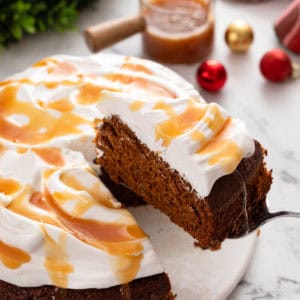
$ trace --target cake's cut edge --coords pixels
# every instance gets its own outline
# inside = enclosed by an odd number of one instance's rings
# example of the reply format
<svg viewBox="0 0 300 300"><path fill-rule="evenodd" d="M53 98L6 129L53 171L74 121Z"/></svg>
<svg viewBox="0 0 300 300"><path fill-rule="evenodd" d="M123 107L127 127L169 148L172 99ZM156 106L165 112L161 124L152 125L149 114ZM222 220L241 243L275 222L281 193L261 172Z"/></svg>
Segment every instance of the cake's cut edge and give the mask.
<svg viewBox="0 0 300 300"><path fill-rule="evenodd" d="M35 299L41 300L56 299L65 299L80 300L84 299L95 300L142 300L150 300L154 299L161 300L174 300L173 296L171 292L171 288L169 279L166 273L161 273L153 276L137 279L127 284L112 287L104 289L65 289L52 286L30 287L21 287L8 283L4 281L0 281L0 294L5 295L7 299L30 300Z"/></svg>
<svg viewBox="0 0 300 300"><path fill-rule="evenodd" d="M242 160L236 171L217 180L209 196L204 198L199 198L191 186L176 170L172 170L167 163L162 160L157 153L150 151L145 144L141 143L131 129L116 116L112 116L105 119L98 131L96 142L98 148L102 151L103 155L97 158L96 162L102 166L109 175L110 179L117 184L124 184L148 203L157 208L170 217L171 220L193 236L202 248L218 249L223 241L233 232L244 229L247 214L250 222L254 211L265 204L265 198L272 181L271 173L266 169L264 161L265 151L259 143L255 141L255 153L250 157ZM246 185L247 195L247 203L245 201L245 192L243 188L244 183Z"/></svg>
<svg viewBox="0 0 300 300"><path fill-rule="evenodd" d="M99 176L101 180L114 196L120 202L126 207L131 207L145 205L147 204L142 198L135 193L122 183L118 184L113 181L109 176L107 172L102 168Z"/></svg>

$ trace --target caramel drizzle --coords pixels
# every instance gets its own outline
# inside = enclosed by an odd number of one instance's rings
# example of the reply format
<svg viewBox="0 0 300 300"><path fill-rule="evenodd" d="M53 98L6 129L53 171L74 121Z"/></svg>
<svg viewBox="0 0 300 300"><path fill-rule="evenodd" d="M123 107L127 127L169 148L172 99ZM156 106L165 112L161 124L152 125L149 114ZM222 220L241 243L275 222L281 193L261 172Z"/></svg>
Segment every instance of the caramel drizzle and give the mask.
<svg viewBox="0 0 300 300"><path fill-rule="evenodd" d="M63 113L72 111L75 107L70 101L68 98L65 98L61 99L51 102L46 105L40 101L39 104L41 107L46 108L52 109Z"/></svg>
<svg viewBox="0 0 300 300"><path fill-rule="evenodd" d="M140 64L133 63L127 62L123 64L121 68L124 69L125 69L137 72L141 72L146 74L153 75L153 72L148 68Z"/></svg>
<svg viewBox="0 0 300 300"><path fill-rule="evenodd" d="M90 197L85 199L84 204L79 206L85 207L86 206L100 205L99 204L112 209L116 208L116 207L110 195L110 194L105 195L101 190L101 185L100 181L97 180L91 187L87 187L82 184L77 178L72 175L67 171L66 171L61 174L60 179L66 186L70 187L76 191L86 191L89 195ZM83 211L80 215L84 213Z"/></svg>
<svg viewBox="0 0 300 300"><path fill-rule="evenodd" d="M89 105L98 103L101 99L101 92L104 90L115 92L120 91L120 90L92 84L93 83L83 83L79 88L79 93L76 99L77 103L83 105Z"/></svg>
<svg viewBox="0 0 300 300"><path fill-rule="evenodd" d="M45 58L41 60L40 60L32 65L32 67L40 68L41 67L47 66L52 63L55 64L59 62L55 59L51 57L47 57Z"/></svg>
<svg viewBox="0 0 300 300"><path fill-rule="evenodd" d="M77 134L81 133L79 126L83 124L88 124L92 127L92 122L82 118L70 112L66 112L59 117L53 116L48 112L35 106L33 103L18 101L16 97L18 86L6 86L0 93L0 136L13 142L28 144L30 145L44 143L52 139L60 136L64 136L72 134ZM5 118L12 114L22 114L27 116L29 120L28 124L20 127L12 123Z"/></svg>
<svg viewBox="0 0 300 300"><path fill-rule="evenodd" d="M21 189L21 187L20 183L15 180L11 179L8 179L0 177L0 193L4 193L3 194L8 196L9 195L15 194L17 192Z"/></svg>
<svg viewBox="0 0 300 300"><path fill-rule="evenodd" d="M63 195L59 193L50 194L47 189L42 193L33 191L30 186L23 186L21 191L7 207L11 211L42 223L54 225L65 230L86 243L103 250L111 255L111 264L114 271L123 284L134 279L139 270L143 255L143 248L141 240L145 238L144 232L134 223L130 214L126 210L118 209L122 217L111 223L102 222L96 220L79 218L94 205L101 205L110 209L117 209L109 197L101 195L100 184L87 189L76 179L65 173L61 178L62 182L76 191L86 191L89 196L85 196L81 193L71 193ZM32 145L46 142L56 137L80 133L79 126L83 124L93 124L73 114L74 104L67 98L59 99L46 104L36 98L36 104L16 100L20 84L43 85L50 89L56 88L60 85L79 86L79 93L74 100L81 105L89 105L97 103L100 99L101 91L107 88L83 82L83 74L78 74L75 65L58 61L54 59L46 59L37 63L32 67L47 67L48 74L57 75L75 75L74 80L47 81L33 82L27 78L0 82L0 86L4 87L0 92L0 136L10 141ZM65 237L60 237L59 242L55 243L48 233L42 230L44 234L47 251L45 266L54 285L67 287L68 274L73 271L72 266L67 263L63 267L63 274L58 275L57 268L61 267L54 256L58 253L67 260L65 248ZM127 91L137 90L151 96L168 97L176 98L176 94L162 86L141 77L118 74L109 74L104 78L124 84ZM54 148L32 150L45 161L56 166L62 166L64 162L60 152L55 149ZM5 119L12 114L22 114L28 117L29 123L23 126L18 126ZM137 64L125 63L122 68L149 74L153 74L149 69ZM76 204L72 213L65 212L61 206L71 199L75 200ZM47 112L50 109L61 112L61 117L54 117ZM45 170L44 179L46 180L55 170ZM132 109L141 109L142 103L134 105ZM19 147L23 154L28 149ZM92 73L89 78L97 78Z"/></svg>
<svg viewBox="0 0 300 300"><path fill-rule="evenodd" d="M111 255L111 266L116 275L123 284L134 279L139 270L143 255L143 247L140 241L145 238L145 234L132 220L130 215L126 210L118 209L122 216L119 220L109 223L91 219L85 219L78 217L88 209L96 205L102 205L109 208L114 209L112 204L106 195L101 200L101 191L96 192L96 185L85 189L92 197L84 197L76 193L72 194L65 193L63 199L59 193L50 194L46 188L44 195L39 192L33 192L29 186L24 186L22 192L6 207L11 211L36 221L46 224L51 224L63 229L82 241L90 245L100 249ZM57 271L55 262L51 263L54 258L48 252L45 265L53 284L59 286L63 287L67 286L67 275L71 268L66 267L66 272L62 274ZM63 182L76 190L81 190L82 186L77 179L68 174L62 178ZM77 207L75 213L70 214L61 208L65 201L77 200ZM62 251L64 245L61 240L57 246L52 243L48 240L48 248L52 247L54 253L58 250L58 245ZM31 209L31 205L45 211L45 213ZM56 257L63 257L60 251L60 254Z"/></svg>
<svg viewBox="0 0 300 300"><path fill-rule="evenodd" d="M70 75L76 73L77 69L75 65L69 62L65 61L56 61L56 62L53 66L49 66L48 68L48 72L49 74L58 75Z"/></svg>
<svg viewBox="0 0 300 300"><path fill-rule="evenodd" d="M129 105L129 109L133 111L133 112L138 111L143 107L144 103L143 101L135 101L133 102Z"/></svg>
<svg viewBox="0 0 300 300"><path fill-rule="evenodd" d="M12 269L17 269L21 267L22 265L27 263L31 261L31 257L27 252L23 250L10 245L0 240L0 259L1 261L7 268Z"/></svg>
<svg viewBox="0 0 300 300"><path fill-rule="evenodd" d="M199 130L194 130L191 134L192 140L199 142L200 146L197 150L196 153L200 155L211 155L207 163L211 165L219 164L227 174L232 173L235 169L243 157L243 153L239 146L232 140L227 137L227 133L230 129L232 124L231 118L224 118L220 109L215 103L207 104L204 108L192 99L187 104L186 108L182 113L178 114L174 110L173 106L164 102L159 102L154 105L153 109L163 110L169 118L166 120L156 125L156 140L162 139L164 147L169 146L173 139L187 132L195 127L198 122L202 121L206 123L208 128L212 131L212 137L208 141L204 133Z"/></svg>
<svg viewBox="0 0 300 300"><path fill-rule="evenodd" d="M111 266L116 275L123 284L134 279L140 267L143 256L143 247L139 240L145 238L145 234L141 230L136 224L127 225L122 222L115 222L109 223L91 219L82 219L66 212L58 204L60 200L55 192L52 196L46 189L45 194L47 203L60 221L65 229L80 240L90 245L100 249L112 255L111 260Z"/></svg>
<svg viewBox="0 0 300 300"><path fill-rule="evenodd" d="M4 152L5 152L6 148L1 142L0 144L0 154Z"/></svg>
<svg viewBox="0 0 300 300"><path fill-rule="evenodd" d="M58 241L57 243L49 234L44 226L40 225L41 230L44 236L44 246L45 252L46 258L45 256L44 266L48 272L50 278L53 285L64 288L68 288L68 275L74 272L74 268L70 262L68 256L66 248L67 244L67 235L64 231L60 231Z"/></svg>
<svg viewBox="0 0 300 300"><path fill-rule="evenodd" d="M45 212L33 210L30 203L36 204L37 202L41 203L43 200L35 198L39 195L32 191L32 187L28 186L23 186L21 191L9 204L6 208L11 211L22 216L24 216L35 221L53 225L61 227L59 220L58 220L48 212ZM41 208L41 204L34 206ZM32 195L34 195L34 198L32 198Z"/></svg>
<svg viewBox="0 0 300 300"><path fill-rule="evenodd" d="M29 200L30 204L31 204L41 209L45 210L49 210L49 208L46 202L44 201L43 200L43 196L41 192L33 192Z"/></svg>
<svg viewBox="0 0 300 300"><path fill-rule="evenodd" d="M173 139L183 134L194 127L198 123L204 113L204 109L196 101L190 100L188 103L186 108L183 113L177 114L174 110L172 106L162 102L159 103L154 106L154 109L158 109L165 110L167 115L169 116L169 119L158 124L155 128L156 136L156 140L162 139L165 147L169 146Z"/></svg>
<svg viewBox="0 0 300 300"><path fill-rule="evenodd" d="M204 147L199 149L197 152L199 155L212 154L208 162L211 165L219 164L225 171L228 174L232 173L236 168L239 163L243 157L243 153L242 151L235 142L227 138L226 137L226 131L229 130L231 123L231 119L229 119L215 137L210 140Z"/></svg>
<svg viewBox="0 0 300 300"><path fill-rule="evenodd" d="M52 148L32 148L32 151L36 153L40 158L49 164L55 166L64 166L65 162L60 148L50 147Z"/></svg>
<svg viewBox="0 0 300 300"><path fill-rule="evenodd" d="M123 84L127 87L124 89L128 92L134 91L138 91L143 94L149 96L161 97L176 98L176 94L159 84L151 81L142 77L134 76L126 74L116 73L111 73L113 74L109 74L105 75L105 78L113 82L118 82Z"/></svg>

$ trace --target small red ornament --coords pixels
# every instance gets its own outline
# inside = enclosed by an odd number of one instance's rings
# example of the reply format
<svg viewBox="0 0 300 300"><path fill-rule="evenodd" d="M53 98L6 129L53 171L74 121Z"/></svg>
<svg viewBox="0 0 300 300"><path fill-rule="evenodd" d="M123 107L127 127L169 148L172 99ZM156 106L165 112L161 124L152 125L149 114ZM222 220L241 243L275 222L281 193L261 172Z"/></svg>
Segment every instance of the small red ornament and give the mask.
<svg viewBox="0 0 300 300"><path fill-rule="evenodd" d="M293 68L292 67L292 63L289 57L283 50L279 49L275 49L268 51L262 58L260 62L260 68L261 72L266 79L272 81L276 82L283 81L291 77L292 75Z"/></svg>
<svg viewBox="0 0 300 300"><path fill-rule="evenodd" d="M225 68L221 63L216 60L206 60L206 61L202 63L199 67L197 71L197 80L199 85L204 89L210 91L215 92L221 89L224 85L227 79L227 73Z"/></svg>

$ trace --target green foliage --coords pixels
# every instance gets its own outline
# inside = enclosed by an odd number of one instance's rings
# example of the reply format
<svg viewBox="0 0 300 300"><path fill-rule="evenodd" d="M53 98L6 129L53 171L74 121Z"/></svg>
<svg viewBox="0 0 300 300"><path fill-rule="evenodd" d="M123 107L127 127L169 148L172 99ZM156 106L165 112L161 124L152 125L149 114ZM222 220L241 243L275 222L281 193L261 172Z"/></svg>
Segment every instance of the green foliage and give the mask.
<svg viewBox="0 0 300 300"><path fill-rule="evenodd" d="M59 31L61 31L74 28L74 23L78 14L78 10L86 6L96 0L47 0L0 0L0 48L7 45L12 42L22 39L25 34L34 34L38 32L43 32L49 29L53 29Z"/></svg>

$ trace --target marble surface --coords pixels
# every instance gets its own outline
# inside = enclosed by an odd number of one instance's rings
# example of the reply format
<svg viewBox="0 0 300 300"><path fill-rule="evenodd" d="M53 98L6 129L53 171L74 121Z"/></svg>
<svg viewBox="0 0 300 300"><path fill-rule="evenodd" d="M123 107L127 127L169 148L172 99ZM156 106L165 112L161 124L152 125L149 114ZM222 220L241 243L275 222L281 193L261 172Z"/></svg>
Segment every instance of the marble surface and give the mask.
<svg viewBox="0 0 300 300"><path fill-rule="evenodd" d="M250 4L249 1L221 1L216 2L215 10L217 23L217 31L214 50L210 57L218 59L226 65L228 72L228 82L221 93L213 94L201 91L202 95L209 101L216 101L226 108L231 114L245 120L252 135L263 143L265 147L269 150L268 165L273 169L274 181L268 200L271 210L287 209L300 211L300 199L298 195L300 187L300 128L300 80L291 81L281 84L274 84L266 82L259 74L258 63L263 53L269 49L279 46L272 28L273 21L290 1L286 0L276 0ZM279 219L262 228L253 259L244 277L230 296L230 300L247 299L300 299L300 220L294 219ZM0 80L5 77L24 68L42 57L59 53L78 55L85 55L89 54L79 30L60 34L50 32L44 35L28 37L18 44L11 46L0 54ZM102 0L82 13L78 21L78 26L81 30L87 25L136 12L138 8L138 0L127 1L119 0ZM255 41L249 53L240 55L231 53L225 46L223 35L226 25L233 19L239 17L247 20L254 26L255 36ZM107 50L112 52L130 55L143 56L140 44L140 37L137 35ZM194 76L197 65L182 66L169 66L178 72L191 83L197 85ZM294 61L300 63L300 56L291 55Z"/></svg>

